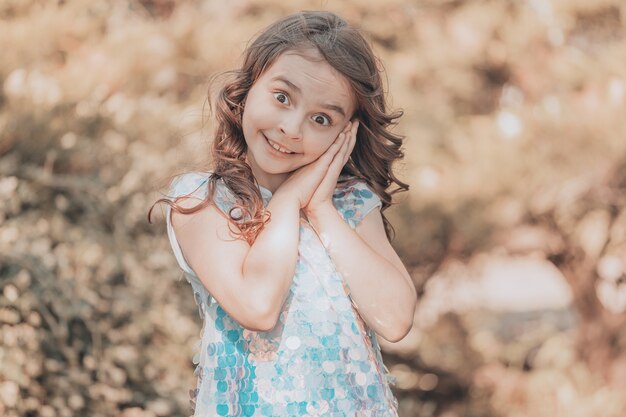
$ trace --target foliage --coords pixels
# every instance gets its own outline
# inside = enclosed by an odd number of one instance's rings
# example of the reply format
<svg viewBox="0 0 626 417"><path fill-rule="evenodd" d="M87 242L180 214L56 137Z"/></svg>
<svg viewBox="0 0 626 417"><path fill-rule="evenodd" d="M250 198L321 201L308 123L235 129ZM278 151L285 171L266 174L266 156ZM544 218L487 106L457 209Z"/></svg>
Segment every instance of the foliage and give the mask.
<svg viewBox="0 0 626 417"><path fill-rule="evenodd" d="M626 5L617 0L439 1L434 0L370 2L355 0L338 3L315 2L314 7L335 10L367 32L386 69L392 103L406 111L397 131L406 135L406 164L396 168L412 187L410 195L389 211L399 237L394 242L423 296L414 331L397 346L385 345L386 359L400 383L396 389L404 416L620 416L625 414L626 360L624 327L626 251L626 149L624 111L626 100ZM213 125L205 102L209 77L236 64L248 38L277 16L314 6L306 1L244 0L225 3L208 0L70 0L62 2L8 0L0 4L0 245L0 414L8 416L149 416L184 415L187 411L187 390L193 386L191 355L200 330L189 287L181 281L161 223L147 224L146 213L172 175L204 163ZM496 308L483 301L491 288L485 272L494 259L516 259L551 266L571 295L566 306L548 300L543 311L522 303L519 310ZM539 273L537 295L547 291L549 279ZM501 281L513 286L513 270L504 268Z"/></svg>

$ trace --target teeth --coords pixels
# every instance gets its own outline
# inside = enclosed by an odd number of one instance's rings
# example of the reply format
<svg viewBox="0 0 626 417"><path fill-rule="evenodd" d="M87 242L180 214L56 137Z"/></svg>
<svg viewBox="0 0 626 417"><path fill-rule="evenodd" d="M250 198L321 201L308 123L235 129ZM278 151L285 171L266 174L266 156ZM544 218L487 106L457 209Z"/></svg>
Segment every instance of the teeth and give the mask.
<svg viewBox="0 0 626 417"><path fill-rule="evenodd" d="M268 139L269 144L275 149L283 153L291 154L295 152L288 151L288 150L281 147L275 143Z"/></svg>

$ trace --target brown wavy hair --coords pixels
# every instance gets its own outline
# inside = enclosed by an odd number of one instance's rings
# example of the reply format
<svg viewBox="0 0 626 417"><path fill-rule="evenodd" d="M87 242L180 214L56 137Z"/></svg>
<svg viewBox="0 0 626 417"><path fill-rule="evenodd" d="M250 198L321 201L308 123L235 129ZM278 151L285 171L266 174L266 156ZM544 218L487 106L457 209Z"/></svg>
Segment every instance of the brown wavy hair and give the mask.
<svg viewBox="0 0 626 417"><path fill-rule="evenodd" d="M182 214L192 213L210 204L213 200L217 182L221 180L236 198L236 202L227 215L231 223L236 223L241 233L233 232L251 244L271 217L265 209L259 189L250 167L246 161L247 146L244 137L241 123L246 97L252 85L275 60L286 51L303 51L315 48L331 66L345 77L351 86L356 100L356 110L354 115L360 122L357 139L349 160L342 170L341 175L363 179L382 200L381 213L392 204L392 194L408 190L409 186L398 179L391 170L393 162L404 157L401 148L403 137L393 133L389 130L404 113L400 110L388 112L386 108L385 92L381 77L382 66L361 33L336 14L325 11L303 11L280 19L261 32L246 48L241 69L225 72L230 77L216 98L216 124L215 137L212 144L212 174L208 181L208 193L206 199L193 208L184 208L166 198L158 200L155 204L163 202ZM382 217L388 239L394 232L393 227L383 213ZM387 191L393 182L398 186L394 190ZM210 92L208 103L212 111Z"/></svg>

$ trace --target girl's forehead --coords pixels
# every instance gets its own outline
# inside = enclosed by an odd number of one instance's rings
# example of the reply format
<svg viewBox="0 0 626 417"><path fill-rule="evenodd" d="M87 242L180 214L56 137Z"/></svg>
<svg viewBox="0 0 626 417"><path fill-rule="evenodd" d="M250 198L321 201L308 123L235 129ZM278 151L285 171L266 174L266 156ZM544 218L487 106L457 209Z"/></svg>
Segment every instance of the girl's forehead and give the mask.
<svg viewBox="0 0 626 417"><path fill-rule="evenodd" d="M339 102L351 112L353 111L353 95L352 88L348 80L325 60L319 53L313 52L287 51L278 56L271 66L260 76L265 82L283 84L298 93L309 96Z"/></svg>

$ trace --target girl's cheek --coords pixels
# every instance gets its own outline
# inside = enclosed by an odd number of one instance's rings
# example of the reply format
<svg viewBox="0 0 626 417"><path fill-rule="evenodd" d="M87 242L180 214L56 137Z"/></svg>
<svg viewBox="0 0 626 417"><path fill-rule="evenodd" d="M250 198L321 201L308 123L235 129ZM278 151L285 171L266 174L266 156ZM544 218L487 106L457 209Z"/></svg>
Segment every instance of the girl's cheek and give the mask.
<svg viewBox="0 0 626 417"><path fill-rule="evenodd" d="M314 155L319 156L321 155L328 150L332 143L334 138L328 139L330 138L322 137L316 137L312 142L316 145L312 146L311 153L316 154Z"/></svg>

